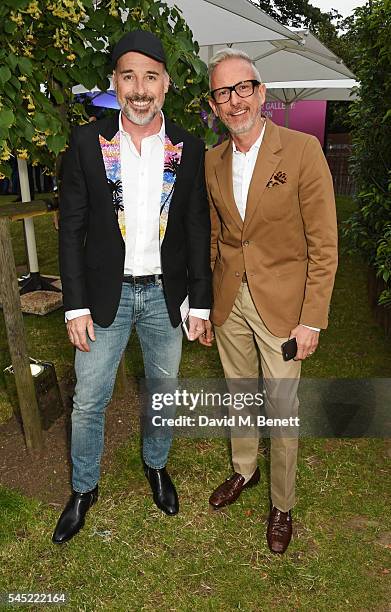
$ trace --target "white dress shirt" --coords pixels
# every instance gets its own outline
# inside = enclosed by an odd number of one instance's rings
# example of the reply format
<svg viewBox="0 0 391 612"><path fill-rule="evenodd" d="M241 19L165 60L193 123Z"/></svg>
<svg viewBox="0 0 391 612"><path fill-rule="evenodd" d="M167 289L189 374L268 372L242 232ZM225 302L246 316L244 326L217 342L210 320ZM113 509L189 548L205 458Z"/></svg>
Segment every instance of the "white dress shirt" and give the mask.
<svg viewBox="0 0 391 612"><path fill-rule="evenodd" d="M123 128L121 114L119 118L120 138L121 172L126 230L124 274L138 276L157 274L161 274L161 266L159 236L160 203L163 184L165 129L165 123L163 115L161 128L158 133L142 139L140 154L137 150L130 136Z"/></svg>
<svg viewBox="0 0 391 612"><path fill-rule="evenodd" d="M242 220L245 218L246 206L249 188L259 151L263 138L266 124L265 123L258 138L251 147L248 152L244 153L238 150L233 140L232 143L233 149L232 164L233 188L235 201Z"/></svg>
<svg viewBox="0 0 391 612"><path fill-rule="evenodd" d="M240 216L244 221L249 188L256 162L265 132L266 122L264 122L260 135L251 147L248 152L244 153L238 150L233 140L232 143L233 151L232 162L232 167L233 185L234 197ZM319 332L319 328L303 325L311 330Z"/></svg>
<svg viewBox="0 0 391 612"><path fill-rule="evenodd" d="M119 118L121 169L121 176L126 229L124 275L140 276L162 273L161 264L159 231L161 196L163 184L165 131L165 119L161 112L162 124L158 133L142 139L140 154L137 150L129 134L123 129L121 112ZM67 311L64 316L67 321L82 315L90 314L90 310L86 308ZM209 309L190 309L189 314L206 320L209 318Z"/></svg>

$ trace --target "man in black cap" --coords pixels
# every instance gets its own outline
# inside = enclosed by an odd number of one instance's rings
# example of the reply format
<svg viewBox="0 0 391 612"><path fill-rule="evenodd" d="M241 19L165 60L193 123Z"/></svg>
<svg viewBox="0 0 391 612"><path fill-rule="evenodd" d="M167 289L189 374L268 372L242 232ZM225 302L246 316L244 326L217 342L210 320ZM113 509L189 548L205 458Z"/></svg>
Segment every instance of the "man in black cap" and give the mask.
<svg viewBox="0 0 391 612"><path fill-rule="evenodd" d="M72 495L58 522L52 540L58 544L68 541L83 527L87 511L97 499L101 456L103 449L105 408L110 400L119 362L134 324L141 344L146 378L151 389L151 380L161 387L174 385L180 363L182 339L181 323L188 299L189 309L190 339L194 340L204 333L211 303L210 242L210 223L204 179L204 146L202 142L169 121L161 111L169 85L165 56L161 41L150 32L134 31L123 36L113 50L113 80L121 112L114 117L106 118L75 129L63 161L60 206L60 265L67 329L70 341L76 347L75 368L77 380L72 417ZM177 492L165 468L171 443L171 432L143 432L143 465L157 506L169 516L179 511Z"/></svg>

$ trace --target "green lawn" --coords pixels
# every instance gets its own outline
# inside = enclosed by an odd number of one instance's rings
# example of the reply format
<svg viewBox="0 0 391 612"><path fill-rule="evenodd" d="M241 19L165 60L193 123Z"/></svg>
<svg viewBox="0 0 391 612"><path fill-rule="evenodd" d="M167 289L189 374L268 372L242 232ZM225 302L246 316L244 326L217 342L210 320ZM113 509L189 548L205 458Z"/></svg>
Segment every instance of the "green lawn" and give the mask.
<svg viewBox="0 0 391 612"><path fill-rule="evenodd" d="M298 501L294 514L298 532L284 558L269 554L265 539L265 519L268 509L267 465L260 455L261 485L244 493L238 502L222 512L210 512L207 500L212 489L230 472L226 441L175 440L170 457L170 469L180 494L181 512L177 517L165 517L151 503L147 485L140 468L138 439L136 435L118 451L114 468L101 479L101 501L89 512L86 528L70 543L57 549L49 541L58 513L53 508L0 487L0 592L12 590L66 592L69 598L68 610L164 611L221 610L269 611L389 610L390 592L389 550L391 546L389 512L390 501L388 472L390 451L383 440L302 440L297 487ZM328 331L322 333L320 349L304 366L304 377L391 377L391 347L382 330L372 320L366 296L366 268L358 258L341 254ZM61 311L42 318L24 317L30 356L54 361L59 378L72 364L73 352L67 341ZM222 375L217 351L186 343L181 369L184 377L212 377ZM56 233L48 216L35 220L39 257L43 273L57 272ZM127 372L141 377L142 367L137 341L133 336L126 352ZM13 233L17 265L24 262L21 226L15 223ZM0 370L10 363L2 318L0 322ZM0 378L0 413L4 420L11 410ZM338 199L338 213L341 221L353 208L348 198Z"/></svg>

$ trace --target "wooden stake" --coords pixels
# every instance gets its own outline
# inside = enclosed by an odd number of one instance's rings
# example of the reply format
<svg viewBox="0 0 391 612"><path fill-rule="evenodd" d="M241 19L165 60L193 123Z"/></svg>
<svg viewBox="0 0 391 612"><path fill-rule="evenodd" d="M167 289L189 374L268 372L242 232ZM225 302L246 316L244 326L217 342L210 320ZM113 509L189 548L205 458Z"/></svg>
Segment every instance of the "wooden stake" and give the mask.
<svg viewBox="0 0 391 612"><path fill-rule="evenodd" d="M0 289L9 348L11 356L23 425L27 449L31 451L43 449L43 440L41 424L34 383L31 372L24 332L23 318L20 305L20 298L15 264L10 233L9 221L6 217L0 218Z"/></svg>

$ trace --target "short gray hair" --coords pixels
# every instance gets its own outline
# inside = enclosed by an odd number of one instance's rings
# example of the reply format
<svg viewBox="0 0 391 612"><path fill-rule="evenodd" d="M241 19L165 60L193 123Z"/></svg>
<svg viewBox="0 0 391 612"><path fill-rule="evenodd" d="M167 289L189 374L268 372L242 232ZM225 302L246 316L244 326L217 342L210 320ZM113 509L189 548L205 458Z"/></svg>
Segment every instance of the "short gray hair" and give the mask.
<svg viewBox="0 0 391 612"><path fill-rule="evenodd" d="M259 72L255 64L249 56L248 54L243 51L238 49L234 49L227 47L216 52L210 60L208 64L209 84L210 89L211 87L211 82L212 74L216 67L222 62L227 59L241 59L247 62L252 66L255 78L262 84L262 80Z"/></svg>

